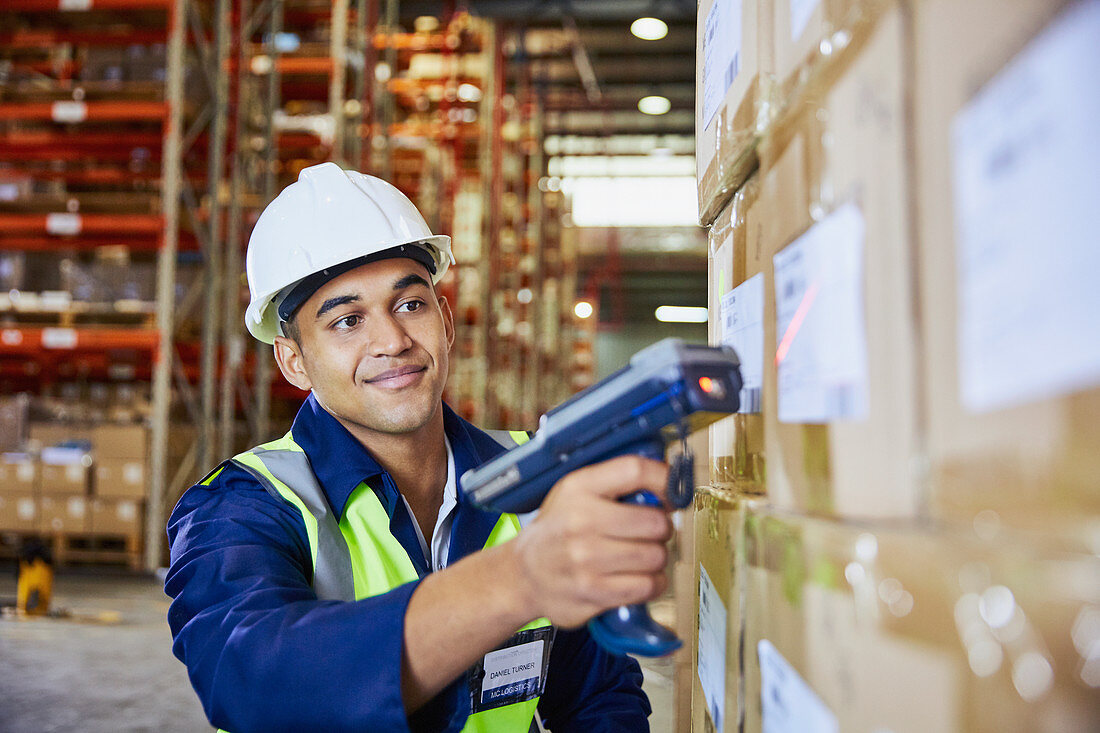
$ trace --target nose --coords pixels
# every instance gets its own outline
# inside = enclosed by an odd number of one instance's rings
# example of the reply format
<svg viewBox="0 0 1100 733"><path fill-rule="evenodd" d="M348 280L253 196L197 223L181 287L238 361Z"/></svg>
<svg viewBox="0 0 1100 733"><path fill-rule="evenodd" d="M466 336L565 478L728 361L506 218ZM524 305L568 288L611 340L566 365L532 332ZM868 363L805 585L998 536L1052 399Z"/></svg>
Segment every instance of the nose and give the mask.
<svg viewBox="0 0 1100 733"><path fill-rule="evenodd" d="M369 332L370 339L369 343L370 355L378 357L397 356L412 347L413 341L399 320L391 314L376 318L371 318Z"/></svg>

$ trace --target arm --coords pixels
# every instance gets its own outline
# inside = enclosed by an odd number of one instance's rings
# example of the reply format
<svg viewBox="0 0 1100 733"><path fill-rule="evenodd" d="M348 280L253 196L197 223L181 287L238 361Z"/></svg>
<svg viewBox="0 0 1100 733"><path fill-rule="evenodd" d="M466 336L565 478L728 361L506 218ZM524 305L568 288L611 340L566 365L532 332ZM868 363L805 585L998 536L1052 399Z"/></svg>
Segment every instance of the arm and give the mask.
<svg viewBox="0 0 1100 733"><path fill-rule="evenodd" d="M575 628L609 607L646 601L660 594L665 586L666 542L672 531L668 516L663 510L617 503L617 497L645 488L663 497L668 471L663 463L627 455L575 471L561 480L548 494L537 518L515 540L475 554L422 580L409 602L406 618L402 689L410 711L436 694L484 654L532 619L546 617L561 628Z"/></svg>
<svg viewBox="0 0 1100 733"><path fill-rule="evenodd" d="M310 552L301 519L294 508L270 496L243 472L230 466L209 486L192 487L178 504L169 523L172 559L164 590L174 598L169 612L174 654L184 662L210 722L235 733L251 731L350 730L408 730L400 688L403 622L406 606L417 584L407 584L381 596L350 603L318 600L311 587Z"/></svg>

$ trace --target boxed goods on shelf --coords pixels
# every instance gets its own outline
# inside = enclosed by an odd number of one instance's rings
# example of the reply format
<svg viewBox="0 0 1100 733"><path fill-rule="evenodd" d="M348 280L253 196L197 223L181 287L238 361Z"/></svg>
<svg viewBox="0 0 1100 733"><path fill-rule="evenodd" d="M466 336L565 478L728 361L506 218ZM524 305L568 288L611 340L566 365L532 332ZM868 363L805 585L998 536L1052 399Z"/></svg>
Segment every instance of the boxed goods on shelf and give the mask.
<svg viewBox="0 0 1100 733"><path fill-rule="evenodd" d="M761 108L764 101L764 74L771 65L770 38L765 31L770 28L772 3L759 0L705 0L699 4L697 27L696 96L696 149L700 223L707 225L713 221L733 193L748 176L756 165L754 150L760 127L758 120L768 117Z"/></svg>
<svg viewBox="0 0 1100 733"><path fill-rule="evenodd" d="M741 684L741 589L742 576L741 555L742 520L745 503L742 495L708 487L697 489L694 502L695 574L698 583L691 596L694 601L694 626L691 730L739 731L742 715Z"/></svg>
<svg viewBox="0 0 1100 733"><path fill-rule="evenodd" d="M86 495L90 487L90 469L93 462L92 455L81 447L69 447L50 446L41 449L41 467L40 490L42 494L69 495L73 494Z"/></svg>
<svg viewBox="0 0 1100 733"><path fill-rule="evenodd" d="M63 534L80 533L88 531L90 524L89 500L84 495L44 494L38 499L39 513L38 525L39 531L48 533Z"/></svg>
<svg viewBox="0 0 1100 733"><path fill-rule="evenodd" d="M1078 519L1100 517L1100 335L1097 329L1100 210L1098 125L1100 108L1095 79L1100 63L1100 2L1014 2L1011 13L995 0L965 3L932 0L918 4L914 13L917 54L915 102L918 156L921 305L932 516L993 529L1000 523L1050 532L1079 541Z"/></svg>
<svg viewBox="0 0 1100 733"><path fill-rule="evenodd" d="M144 457L135 459L102 457L96 457L94 468L94 493L96 497L105 498L138 499L143 498L147 493L146 470Z"/></svg>
<svg viewBox="0 0 1100 733"><path fill-rule="evenodd" d="M1100 593L1100 561L1096 556L1054 553L1018 540L988 543L960 536L906 529L856 525L781 513L753 505L745 511L745 731L779 730L910 731L1083 731L1093 729L1100 707L1095 649L1100 640L1096 617Z"/></svg>
<svg viewBox="0 0 1100 733"><path fill-rule="evenodd" d="M122 425L114 425L106 424L97 426L92 430L91 438L97 461L104 459L112 460L123 459L144 460L147 450L147 429L141 424Z"/></svg>
<svg viewBox="0 0 1100 733"><path fill-rule="evenodd" d="M0 533L5 532L30 533L39 530L38 505L35 493L18 490L13 491L0 488Z"/></svg>
<svg viewBox="0 0 1100 733"><path fill-rule="evenodd" d="M98 535L111 536L132 536L141 534L143 523L143 502L130 498L96 498L90 501L90 520L89 525L90 531Z"/></svg>
<svg viewBox="0 0 1100 733"><path fill-rule="evenodd" d="M23 452L0 453L0 490L13 491L32 494L38 489L39 465L32 454Z"/></svg>
<svg viewBox="0 0 1100 733"><path fill-rule="evenodd" d="M855 38L846 68L834 67L835 76L805 90L792 112L762 142L759 199L748 215L749 238L759 237L765 263L766 296L763 393L776 398L763 400L769 499L781 506L814 513L866 517L909 517L919 514L917 348L912 275L904 67L905 34L901 12L888 12L861 37Z"/></svg>
<svg viewBox="0 0 1100 733"><path fill-rule="evenodd" d="M710 343L729 345L737 352L741 365L742 387L739 412L710 426L710 481L715 486L750 493L762 493L765 488L764 433L762 409L762 394L764 362L764 301L767 296L764 271L767 258L762 258L759 236L749 236L749 211L757 204L759 180L754 176L745 183L710 229L709 304Z"/></svg>

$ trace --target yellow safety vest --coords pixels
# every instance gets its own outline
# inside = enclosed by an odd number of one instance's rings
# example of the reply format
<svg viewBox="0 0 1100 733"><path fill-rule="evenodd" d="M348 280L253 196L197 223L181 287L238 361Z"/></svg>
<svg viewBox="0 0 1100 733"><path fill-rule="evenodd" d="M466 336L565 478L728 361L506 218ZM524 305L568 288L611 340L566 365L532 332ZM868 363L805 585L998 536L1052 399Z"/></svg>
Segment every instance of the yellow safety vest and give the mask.
<svg viewBox="0 0 1100 733"><path fill-rule="evenodd" d="M288 432L284 437L235 456L232 461L253 476L271 493L297 508L305 525L313 564L313 587L319 599L353 601L381 594L420 578L404 547L389 531L389 516L373 490L363 482L351 493L341 518L335 516L303 450ZM514 703L470 715L462 731L473 733L525 733L533 729L538 697L527 701ZM515 514L502 514L485 543L486 549L515 538L521 527ZM529 435L519 431L490 431L489 435L506 447L527 441ZM547 619L537 619L518 631L551 626ZM218 472L214 472L205 482L213 481Z"/></svg>

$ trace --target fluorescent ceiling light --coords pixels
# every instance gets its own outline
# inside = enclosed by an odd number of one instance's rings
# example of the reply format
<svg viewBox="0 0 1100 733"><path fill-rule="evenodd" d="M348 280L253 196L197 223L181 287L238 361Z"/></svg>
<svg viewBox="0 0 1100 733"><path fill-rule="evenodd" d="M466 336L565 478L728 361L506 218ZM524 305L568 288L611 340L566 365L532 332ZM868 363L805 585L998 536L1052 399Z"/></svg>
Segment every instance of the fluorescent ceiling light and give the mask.
<svg viewBox="0 0 1100 733"><path fill-rule="evenodd" d="M637 106L640 111L646 114L653 115L662 115L666 113L670 110L671 106L670 100L664 96L656 95L650 95L640 99Z"/></svg>
<svg viewBox="0 0 1100 733"><path fill-rule="evenodd" d="M667 305L656 308L655 315L658 321L676 323L706 323L708 319L708 312L706 307L672 306Z"/></svg>
<svg viewBox="0 0 1100 733"><path fill-rule="evenodd" d="M634 20L630 27L631 33L637 37L644 40L658 40L663 38L667 35L668 29L667 24L663 21L659 19L651 17L642 17Z"/></svg>
<svg viewBox="0 0 1100 733"><path fill-rule="evenodd" d="M594 309L592 305L586 301L580 301L575 304L574 312L577 317L582 319L586 319L592 316Z"/></svg>

